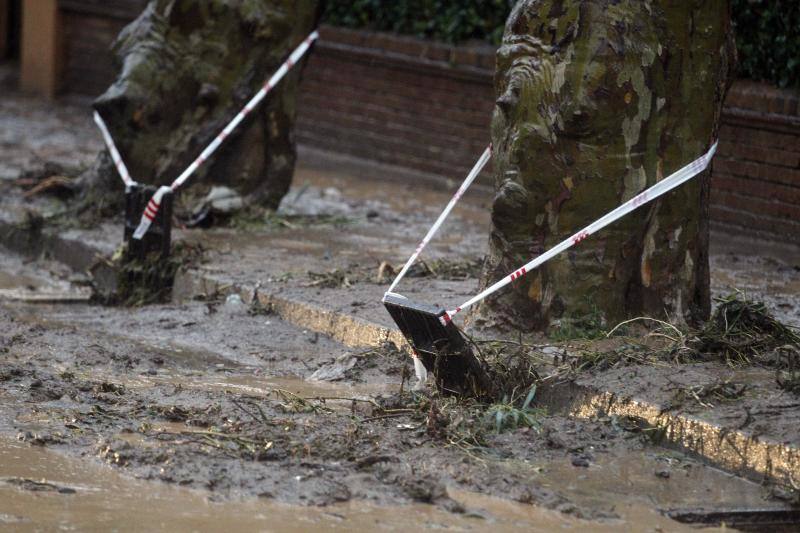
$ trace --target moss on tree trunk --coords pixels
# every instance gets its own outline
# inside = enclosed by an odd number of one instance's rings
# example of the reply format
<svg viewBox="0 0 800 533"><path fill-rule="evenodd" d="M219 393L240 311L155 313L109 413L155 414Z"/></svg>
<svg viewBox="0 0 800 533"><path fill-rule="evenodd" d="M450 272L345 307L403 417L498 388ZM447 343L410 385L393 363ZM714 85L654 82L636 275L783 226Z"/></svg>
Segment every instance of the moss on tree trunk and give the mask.
<svg viewBox="0 0 800 533"><path fill-rule="evenodd" d="M510 16L498 56L496 82L497 103L492 124L496 194L492 212L493 228L483 284L495 281L707 151L717 135L723 101L735 56L728 0L520 0ZM477 314L487 323L526 331L547 329L555 320L597 312L610 321L643 314L690 321L705 319L710 311L708 251L708 210L709 176L708 171L663 198L640 209L518 281L480 307Z"/></svg>
<svg viewBox="0 0 800 533"><path fill-rule="evenodd" d="M139 18L123 30L114 45L120 71L116 80L94 103L107 122L133 178L147 184L170 184L234 116L315 26L319 15L319 3L315 0L152 0ZM293 135L295 100L301 69L299 65L290 72L256 112L252 113L209 162L198 171L192 183L228 185L252 201L271 208L276 207L290 185L296 156ZM105 190L122 190L108 155L104 153L88 178L91 186Z"/></svg>

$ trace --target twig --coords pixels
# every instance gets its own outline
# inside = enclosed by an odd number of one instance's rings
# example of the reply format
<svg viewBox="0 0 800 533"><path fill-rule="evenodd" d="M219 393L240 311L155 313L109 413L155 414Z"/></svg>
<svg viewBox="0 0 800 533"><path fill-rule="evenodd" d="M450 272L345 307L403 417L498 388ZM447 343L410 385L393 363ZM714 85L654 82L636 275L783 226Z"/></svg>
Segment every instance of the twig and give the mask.
<svg viewBox="0 0 800 533"><path fill-rule="evenodd" d="M231 398L231 401L233 404L235 406L245 413L251 417L257 422L261 422L264 420L261 420L254 414L250 411L245 408L241 405L235 400ZM262 411L262 415L263 417L263 413Z"/></svg>
<svg viewBox="0 0 800 533"><path fill-rule="evenodd" d="M617 325L611 330L606 334L606 339L610 337L621 327L628 324L639 321L650 321L655 322L663 326L671 329L676 332L681 339L685 338L684 334L674 325L664 321L657 319L649 317L637 317L622 322Z"/></svg>
<svg viewBox="0 0 800 533"><path fill-rule="evenodd" d="M209 431L182 431L178 434L185 436L189 436L196 435L208 438L215 437L224 440L235 441L233 442L239 441L243 443L248 443L258 445L263 444L267 441L260 441L236 435L231 435L219 432ZM161 432L165 433L169 434L169 432Z"/></svg>
<svg viewBox="0 0 800 533"><path fill-rule="evenodd" d="M369 422L383 419L396 418L400 417L407 416L414 412L413 410L407 410L410 412L402 412L390 413L367 418L360 420L360 424L361 423Z"/></svg>
<svg viewBox="0 0 800 533"><path fill-rule="evenodd" d="M301 398L305 400L328 401L347 401L352 402L367 403L379 408L380 406L374 400L370 399L364 399L348 397L328 397L319 396L315 397L307 397Z"/></svg>

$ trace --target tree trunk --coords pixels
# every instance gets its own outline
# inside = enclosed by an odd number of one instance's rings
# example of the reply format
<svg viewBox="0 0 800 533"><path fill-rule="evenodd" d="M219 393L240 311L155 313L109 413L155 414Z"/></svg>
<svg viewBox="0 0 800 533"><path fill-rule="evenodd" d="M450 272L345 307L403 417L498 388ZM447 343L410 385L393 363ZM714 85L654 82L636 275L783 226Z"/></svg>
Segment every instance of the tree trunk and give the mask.
<svg viewBox="0 0 800 533"><path fill-rule="evenodd" d="M492 212L493 228L483 284L496 281L635 195L705 153L716 138L722 106L735 56L728 0L520 0L510 16L498 56L496 82L497 103L492 124L496 194ZM708 214L709 172L704 173L661 199L643 207L526 276L482 305L476 314L487 324L527 331L548 329L556 320L596 313L610 322L641 314L688 322L705 319L709 313Z"/></svg>
<svg viewBox="0 0 800 533"><path fill-rule="evenodd" d="M95 101L95 106L105 119L134 180L157 185L171 183L225 126L317 24L319 13L318 0L152 0L139 18L122 31L113 47L121 70L115 83ZM211 184L223 184L233 188L253 202L275 209L289 188L296 158L293 130L296 96L301 66L296 66L273 91L258 110L250 114L212 159L201 168L191 182L204 184L194 189L201 195ZM119 179L107 154L103 153L89 178L96 185L120 189Z"/></svg>

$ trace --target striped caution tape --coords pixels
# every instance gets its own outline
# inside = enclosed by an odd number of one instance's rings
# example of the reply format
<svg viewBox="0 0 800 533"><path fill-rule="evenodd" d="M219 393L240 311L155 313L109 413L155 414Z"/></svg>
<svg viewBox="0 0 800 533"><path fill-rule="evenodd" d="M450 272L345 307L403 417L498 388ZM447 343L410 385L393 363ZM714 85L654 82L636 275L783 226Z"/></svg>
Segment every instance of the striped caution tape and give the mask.
<svg viewBox="0 0 800 533"><path fill-rule="evenodd" d="M165 194L174 192L172 188L168 186L160 186L157 190L146 206L143 212L142 219L147 221L147 225L142 232L142 223L138 226L136 231L133 236L137 239L141 239L144 235L149 227L155 219ZM141 230L141 233L138 237L137 235Z"/></svg>
<svg viewBox="0 0 800 533"><path fill-rule="evenodd" d="M705 170L713 158L719 143L715 142L707 153L628 201L554 247L508 275L458 307L445 313L441 318L444 325L451 321L454 316L529 273L539 266L571 247L578 244L601 229L686 182ZM466 179L393 282L386 294L397 295L393 291L437 231L467 189L485 166L491 156L491 144L478 161Z"/></svg>
<svg viewBox="0 0 800 533"><path fill-rule="evenodd" d="M586 239L591 235L628 214L638 208L650 202L681 185L704 171L713 159L719 143L715 142L707 153L610 212L549 250L513 272L456 308L447 312L442 318L443 322L447 323L457 314L493 294L514 281L524 276L549 260Z"/></svg>
<svg viewBox="0 0 800 533"><path fill-rule="evenodd" d="M140 239L145 235L158 212L163 196L166 192L173 192L183 184L221 145L224 141L235 129L261 102L272 89L277 85L293 66L297 64L308 51L313 43L319 38L318 32L314 31L295 49L289 57L272 76L223 130L179 176L175 179L171 185L160 187L149 203L147 208L143 214L139 225L133 235L134 239Z"/></svg>
<svg viewBox="0 0 800 533"><path fill-rule="evenodd" d="M439 230L443 223L457 203L476 178L484 168L490 159L492 154L492 147L489 145L479 159L473 168L457 191L416 249L392 283L388 291L390 294L403 278L427 245Z"/></svg>
<svg viewBox="0 0 800 533"><path fill-rule="evenodd" d="M94 115L94 120L101 132L102 136L111 156L118 173L127 188L137 185L136 183L130 176L129 172L120 155L105 123L99 113L95 110Z"/></svg>

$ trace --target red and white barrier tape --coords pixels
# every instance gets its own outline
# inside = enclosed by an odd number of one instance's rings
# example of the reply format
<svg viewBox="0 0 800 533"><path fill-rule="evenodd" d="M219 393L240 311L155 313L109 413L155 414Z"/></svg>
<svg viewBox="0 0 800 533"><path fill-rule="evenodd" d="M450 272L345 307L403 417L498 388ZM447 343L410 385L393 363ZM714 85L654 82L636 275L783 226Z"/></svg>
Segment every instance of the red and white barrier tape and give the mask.
<svg viewBox="0 0 800 533"><path fill-rule="evenodd" d="M99 113L95 110L94 115L94 120L101 132L105 143L108 149L118 173L127 188L136 185L136 183L130 176L129 172L122 159L118 151L105 123Z"/></svg>
<svg viewBox="0 0 800 533"><path fill-rule="evenodd" d="M704 171L713 158L719 143L715 142L707 153L628 201L554 247L513 272L458 307L447 312L441 319L445 326L457 314L501 289L510 283L526 275L539 266L571 247L586 239L592 234L677 187ZM486 164L491 155L491 144L481 157L456 194L436 221L386 293L398 296L393 290L442 224L452 209Z"/></svg>
<svg viewBox="0 0 800 533"><path fill-rule="evenodd" d="M615 209L583 229L502 279L442 317L443 322L448 323L453 316L498 291L507 285L532 271L539 266L568 249L584 240L594 233L628 214L634 210L652 201L679 186L702 172L707 168L714 156L719 143L715 142L707 153Z"/></svg>
<svg viewBox="0 0 800 533"><path fill-rule="evenodd" d="M155 219L162 202L164 195L173 191L172 187L166 186L160 186L157 190L146 206L141 219L147 220L147 228L145 228L145 232ZM137 233L141 228L141 222L140 225L137 229ZM135 238L139 239L142 237L138 237L134 234Z"/></svg>
<svg viewBox="0 0 800 533"><path fill-rule="evenodd" d="M405 275L427 245L440 228L443 223L457 203L483 169L490 159L492 154L492 147L489 145L479 159L473 168L446 207L435 222L392 283L387 293L391 293Z"/></svg>
<svg viewBox="0 0 800 533"><path fill-rule="evenodd" d="M143 214L139 225L133 235L134 239L141 239L147 232L158 211L163 194L168 191L173 192L179 187L219 148L223 142L245 118L249 114L254 110L272 89L276 86L295 64L307 53L314 41L319 38L318 32L314 31L295 49L289 57L263 86L221 132L201 153L171 185L161 187L156 193Z"/></svg>

